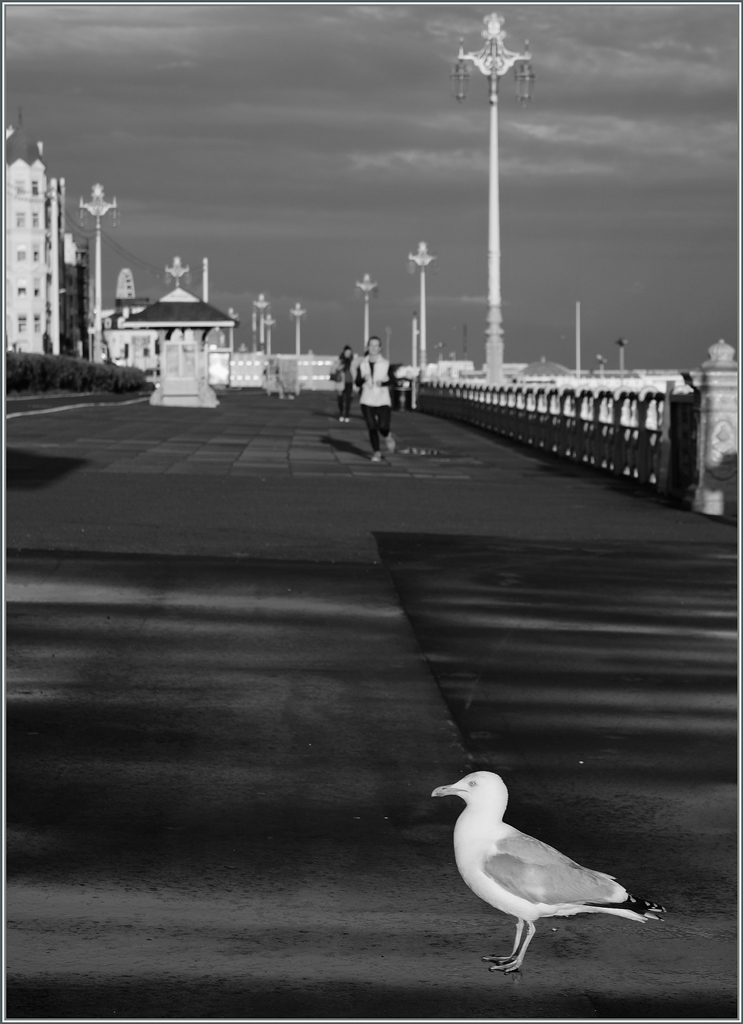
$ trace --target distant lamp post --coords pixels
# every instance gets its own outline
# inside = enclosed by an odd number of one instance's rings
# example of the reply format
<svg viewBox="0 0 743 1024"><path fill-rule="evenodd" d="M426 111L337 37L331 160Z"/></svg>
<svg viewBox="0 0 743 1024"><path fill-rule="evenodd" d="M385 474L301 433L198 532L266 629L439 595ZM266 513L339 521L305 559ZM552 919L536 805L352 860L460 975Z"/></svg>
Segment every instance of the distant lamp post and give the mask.
<svg viewBox="0 0 743 1024"><path fill-rule="evenodd" d="M423 373L427 363L426 306L425 268L438 258L429 252L426 243L422 241L418 244L417 254L409 254L408 258L411 271L417 266L420 271L420 323L419 327L420 349L420 361Z"/></svg>
<svg viewBox="0 0 743 1024"><path fill-rule="evenodd" d="M606 358L599 354L595 357L599 365L599 373L602 378L604 377L604 371L605 365L607 361Z"/></svg>
<svg viewBox="0 0 743 1024"><path fill-rule="evenodd" d="M230 344L229 346L231 351L234 351L234 324L230 326ZM239 315L232 307L228 307L228 316L234 320L239 320Z"/></svg>
<svg viewBox="0 0 743 1024"><path fill-rule="evenodd" d="M488 384L503 384L503 337L501 303L501 263L499 197L498 105L498 80L519 61L519 65L514 71L519 102L526 103L530 100L535 76L530 63L531 52L522 53L511 52L503 45L506 34L502 29L503 18L495 12L484 18L485 28L482 34L486 42L480 51L465 53L462 38L456 63L450 76L454 96L459 103L466 99L470 73L468 62L473 63L489 80L490 124L488 268L488 305L486 335L487 370Z"/></svg>
<svg viewBox="0 0 743 1024"><path fill-rule="evenodd" d="M620 379L623 380L625 373L625 365L624 350L627 345L627 339L623 338L619 338L616 342L616 344L619 348Z"/></svg>
<svg viewBox="0 0 743 1024"><path fill-rule="evenodd" d="M418 347L419 334L418 319L418 315L415 311L412 316L411 349L414 378L417 378L419 362Z"/></svg>
<svg viewBox="0 0 743 1024"><path fill-rule="evenodd" d="M378 284L372 281L369 274L365 273L362 281L356 283L356 288L363 294L364 300L364 337L363 344L365 349L370 335L369 320L369 299L371 294L378 295Z"/></svg>
<svg viewBox="0 0 743 1024"><path fill-rule="evenodd" d="M302 317L308 312L297 302L294 307L290 309L290 314L295 320L295 352L298 357L301 353L300 324Z"/></svg>
<svg viewBox="0 0 743 1024"><path fill-rule="evenodd" d="M263 318L263 324L266 330L265 340L266 344L266 355L272 355L271 344L271 329L277 322L270 313Z"/></svg>
<svg viewBox="0 0 743 1024"><path fill-rule="evenodd" d="M111 202L104 200L104 190L102 184L95 184L92 189L92 197L90 202L86 203L80 198L79 212L81 224L84 222L84 212L88 211L96 219L95 282L94 319L92 361L102 362L103 345L101 317L102 303L101 246L101 219L109 210L113 210L113 227L118 224L118 211L116 198Z"/></svg>
<svg viewBox="0 0 743 1024"><path fill-rule="evenodd" d="M265 326L264 311L270 307L270 303L265 298L264 294L260 293L257 299L253 300L254 318L256 309L258 313L258 344L260 353L264 353L265 349L265 343L264 330Z"/></svg>

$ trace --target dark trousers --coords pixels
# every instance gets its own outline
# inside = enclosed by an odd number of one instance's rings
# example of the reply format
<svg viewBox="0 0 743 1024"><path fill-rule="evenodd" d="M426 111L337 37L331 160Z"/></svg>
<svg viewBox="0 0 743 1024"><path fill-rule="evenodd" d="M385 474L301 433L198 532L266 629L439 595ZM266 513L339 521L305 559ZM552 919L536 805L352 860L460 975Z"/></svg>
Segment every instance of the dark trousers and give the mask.
<svg viewBox="0 0 743 1024"><path fill-rule="evenodd" d="M340 417L349 418L352 399L353 397L353 382L345 383L344 391L338 393L337 398Z"/></svg>
<svg viewBox="0 0 743 1024"><path fill-rule="evenodd" d="M371 407L361 404L361 410L367 427L372 448L375 453L380 450L379 436L386 437L390 434L391 409L390 406Z"/></svg>

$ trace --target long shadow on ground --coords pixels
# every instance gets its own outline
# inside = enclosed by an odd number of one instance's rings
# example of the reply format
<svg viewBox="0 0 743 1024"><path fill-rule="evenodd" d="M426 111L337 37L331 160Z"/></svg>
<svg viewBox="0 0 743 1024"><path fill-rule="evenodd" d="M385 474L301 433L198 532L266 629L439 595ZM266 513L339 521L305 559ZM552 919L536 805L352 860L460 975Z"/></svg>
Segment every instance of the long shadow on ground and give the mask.
<svg viewBox="0 0 743 1024"><path fill-rule="evenodd" d="M732 1000L735 982L731 970L736 906L736 564L735 545L695 545L687 551L670 544L520 542L497 538L382 533L374 535L416 635L475 764L504 776L512 796L507 821L589 866L615 874L629 887L670 907L653 955L659 987L671 982L673 958L696 976L700 993L708 982L697 967L702 947L727 997ZM689 942L670 941L678 930L688 930ZM615 1013L604 998L600 1012Z"/></svg>
<svg viewBox="0 0 743 1024"><path fill-rule="evenodd" d="M6 484L9 489L33 489L45 487L88 464L88 460L68 457L42 455L21 449L9 448L6 452Z"/></svg>
<svg viewBox="0 0 743 1024"><path fill-rule="evenodd" d="M327 436L322 437L322 443L330 446L338 451L358 456L368 461L369 457L368 453L349 442Z"/></svg>
<svg viewBox="0 0 743 1024"><path fill-rule="evenodd" d="M491 539L383 535L379 543L418 639L477 763L505 774L513 797L508 820L668 907L668 922L643 926L608 918L541 923L520 977L491 976L478 958L512 943L512 923L467 892L453 865L451 829L458 807L429 793L467 771L467 761L382 566L182 557L16 554L9 559L8 670L8 1008L12 1017L383 1017L508 1019L723 1016L735 1011L734 714L735 655L728 636L736 583L730 548L696 546L690 559L664 547L507 543Z"/></svg>

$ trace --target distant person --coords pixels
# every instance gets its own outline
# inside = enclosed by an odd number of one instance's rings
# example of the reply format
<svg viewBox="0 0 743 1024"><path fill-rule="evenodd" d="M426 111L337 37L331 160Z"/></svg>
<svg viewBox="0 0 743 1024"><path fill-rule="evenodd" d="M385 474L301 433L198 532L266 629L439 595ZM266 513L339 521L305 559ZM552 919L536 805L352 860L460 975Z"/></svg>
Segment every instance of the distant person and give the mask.
<svg viewBox="0 0 743 1024"><path fill-rule="evenodd" d="M356 385L361 388L360 401L361 409L369 434L372 450L371 462L382 462L380 447L380 435L384 439L388 452L393 452L396 446L394 438L390 432L391 414L391 404L389 370L389 362L381 355L382 343L378 337L372 336L368 341L365 355L359 364L356 376Z"/></svg>
<svg viewBox="0 0 743 1024"><path fill-rule="evenodd" d="M333 371L333 377L335 379L340 422L350 423L350 409L353 396L354 381L357 361L351 347L347 345L342 349Z"/></svg>

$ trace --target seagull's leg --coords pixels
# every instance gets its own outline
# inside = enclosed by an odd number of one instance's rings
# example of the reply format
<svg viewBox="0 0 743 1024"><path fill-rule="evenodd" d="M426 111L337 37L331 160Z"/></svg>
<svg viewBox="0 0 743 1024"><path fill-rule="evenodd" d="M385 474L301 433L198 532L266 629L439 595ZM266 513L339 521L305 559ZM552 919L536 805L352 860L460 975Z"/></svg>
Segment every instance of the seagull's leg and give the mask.
<svg viewBox="0 0 743 1024"><path fill-rule="evenodd" d="M507 973L518 970L523 962L526 950L530 943L536 931L534 922L526 922L528 931L524 942L518 955L509 959L509 961L489 967L489 971L502 970Z"/></svg>
<svg viewBox="0 0 743 1024"><path fill-rule="evenodd" d="M498 956L488 956L482 957L482 962L491 962L500 965L505 965L509 964L513 961L520 942L525 922L521 919L517 919L515 940L511 954L506 957Z"/></svg>

